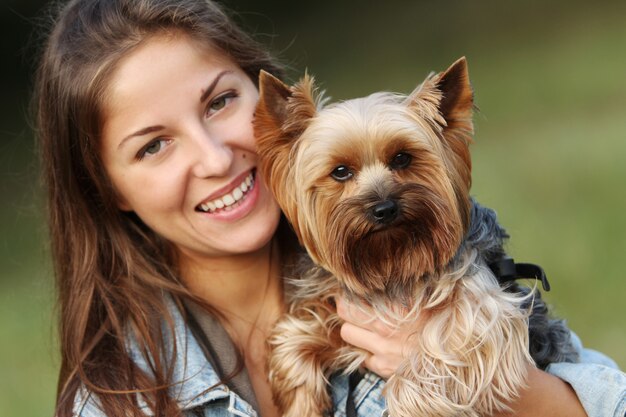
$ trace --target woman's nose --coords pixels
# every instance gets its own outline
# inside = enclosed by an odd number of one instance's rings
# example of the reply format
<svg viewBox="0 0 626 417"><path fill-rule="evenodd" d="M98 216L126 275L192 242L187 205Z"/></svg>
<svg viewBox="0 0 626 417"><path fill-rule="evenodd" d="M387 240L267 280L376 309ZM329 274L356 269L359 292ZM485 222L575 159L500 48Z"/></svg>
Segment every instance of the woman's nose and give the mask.
<svg viewBox="0 0 626 417"><path fill-rule="evenodd" d="M191 150L194 159L193 174L197 177L203 178L207 177L224 175L228 173L231 167L233 160L233 151L228 142L206 132L196 135L193 141L194 145Z"/></svg>

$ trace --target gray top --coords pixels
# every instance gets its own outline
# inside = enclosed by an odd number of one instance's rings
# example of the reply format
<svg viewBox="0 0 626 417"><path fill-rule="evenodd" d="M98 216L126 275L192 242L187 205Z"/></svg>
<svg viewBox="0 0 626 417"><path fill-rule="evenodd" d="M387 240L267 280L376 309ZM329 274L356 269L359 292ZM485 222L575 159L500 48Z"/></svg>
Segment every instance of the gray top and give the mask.
<svg viewBox="0 0 626 417"><path fill-rule="evenodd" d="M259 408L249 376L245 366L238 372L233 375L237 367L238 360L243 360L237 349L219 320L194 303L185 299L184 304L190 316L189 325L200 344L208 360L220 377L229 388L236 393L258 412Z"/></svg>

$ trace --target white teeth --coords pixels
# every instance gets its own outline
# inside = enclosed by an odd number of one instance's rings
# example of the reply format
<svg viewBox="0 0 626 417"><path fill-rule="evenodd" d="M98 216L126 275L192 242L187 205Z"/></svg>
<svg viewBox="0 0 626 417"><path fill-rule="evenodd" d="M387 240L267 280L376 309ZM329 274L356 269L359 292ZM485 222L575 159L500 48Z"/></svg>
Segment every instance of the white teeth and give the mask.
<svg viewBox="0 0 626 417"><path fill-rule="evenodd" d="M239 186L235 187L232 192L211 201L200 204L199 208L205 212L213 212L219 209L223 209L227 211L231 210L233 205L242 199L251 188L252 190L254 182L252 173L250 173L242 182Z"/></svg>
<svg viewBox="0 0 626 417"><path fill-rule="evenodd" d="M225 205L228 206L229 206L235 203L235 201L234 197L230 194L226 194L222 199Z"/></svg>

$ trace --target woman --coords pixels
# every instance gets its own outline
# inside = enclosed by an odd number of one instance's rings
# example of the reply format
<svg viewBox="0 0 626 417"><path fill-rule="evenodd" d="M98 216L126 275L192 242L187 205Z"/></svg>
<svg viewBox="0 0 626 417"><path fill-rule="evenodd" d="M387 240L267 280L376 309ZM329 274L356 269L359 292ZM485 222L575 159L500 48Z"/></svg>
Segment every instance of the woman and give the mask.
<svg viewBox="0 0 626 417"><path fill-rule="evenodd" d="M265 50L234 26L214 3L197 0L73 0L63 7L46 45L37 76L36 94L38 133L48 194L49 223L59 298L62 360L56 409L57 416L200 415L280 415L272 400L265 372L265 340L273 323L283 310L281 276L287 274L296 245L272 197L256 173L257 164L251 122L257 97L256 79L261 69L280 75L280 70ZM365 365L383 377L389 377L402 355L402 339L385 337L379 323L364 324L358 314L340 302L340 312L349 322L343 328L344 339L373 353ZM570 386L558 378L534 369L530 372L529 388L513 406L517 415L545 415L551 404L560 407L551 415L586 415ZM359 415L379 415L384 408L380 390L383 380L369 373L353 392ZM562 364L571 384L581 384L578 393L598 385L609 369L594 365ZM332 379L337 416L344 413L348 379L340 376ZM242 356L229 358L231 341ZM590 414L594 409L593 400L582 398ZM609 390L613 404L618 396Z"/></svg>

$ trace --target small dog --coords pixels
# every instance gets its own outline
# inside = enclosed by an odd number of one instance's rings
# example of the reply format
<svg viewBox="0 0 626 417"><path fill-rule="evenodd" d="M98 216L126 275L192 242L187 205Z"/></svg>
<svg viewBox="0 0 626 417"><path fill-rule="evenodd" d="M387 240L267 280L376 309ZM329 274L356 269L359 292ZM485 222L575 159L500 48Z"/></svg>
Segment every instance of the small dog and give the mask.
<svg viewBox="0 0 626 417"><path fill-rule="evenodd" d="M394 417L433 416L481 416L504 410L525 383L528 366L534 363L529 351L529 319L532 293L502 287L487 265L486 252L475 237L482 226L484 211L470 198L473 97L464 57L442 73L431 75L407 97L384 92L327 106L308 75L291 88L267 73L260 74L260 97L254 123L261 163L260 170L313 263L305 261L298 278L287 282L288 313L280 320L271 339L270 376L276 402L286 417L322 416L332 405L326 388L329 375L342 369L349 373L360 367L367 354L344 343L339 334L341 321L336 314L334 299L341 294L374 310L377 317L389 323L411 327L410 354L384 388L389 414ZM503 230L495 226L495 247L499 249L505 236ZM563 330L557 338L567 352L568 331ZM564 357L558 352L550 357Z"/></svg>

